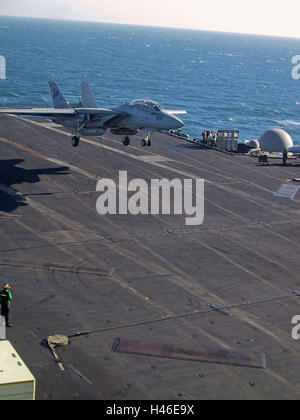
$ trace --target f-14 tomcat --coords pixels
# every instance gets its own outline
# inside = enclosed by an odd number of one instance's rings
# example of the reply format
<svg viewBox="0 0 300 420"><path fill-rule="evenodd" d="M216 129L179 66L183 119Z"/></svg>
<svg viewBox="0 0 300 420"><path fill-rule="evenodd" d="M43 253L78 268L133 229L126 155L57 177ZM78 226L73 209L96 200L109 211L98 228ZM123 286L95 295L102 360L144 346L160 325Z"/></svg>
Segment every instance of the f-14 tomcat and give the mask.
<svg viewBox="0 0 300 420"><path fill-rule="evenodd" d="M48 119L59 125L66 127L72 132L71 139L72 145L76 148L79 144L81 135L90 136L102 136L109 128L113 134L123 136L123 144L127 147L130 143L130 136L136 135L139 131L143 131L145 135L141 142L142 147L151 145L150 136L152 132L164 130L177 129L181 128L185 125L175 114L186 114L186 111L177 110L166 110L160 105L153 101L144 99L131 102L112 109L98 108L87 82L82 82L82 100L79 104L75 105L70 104L64 97L55 82L49 82L53 101L54 108L0 108L0 114L10 114L19 116L36 117Z"/></svg>

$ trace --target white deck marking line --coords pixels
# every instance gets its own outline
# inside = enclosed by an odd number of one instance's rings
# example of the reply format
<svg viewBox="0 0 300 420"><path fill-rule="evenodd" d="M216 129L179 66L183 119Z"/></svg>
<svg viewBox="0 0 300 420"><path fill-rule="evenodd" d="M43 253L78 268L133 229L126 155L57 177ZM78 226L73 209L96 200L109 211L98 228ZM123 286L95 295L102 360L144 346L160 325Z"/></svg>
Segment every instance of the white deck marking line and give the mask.
<svg viewBox="0 0 300 420"><path fill-rule="evenodd" d="M85 176L94 180L98 180L98 177L95 175L83 169L68 163L54 158L48 157L47 160L58 165L63 166L67 166L75 172L80 173L80 174Z"/></svg>
<svg viewBox="0 0 300 420"><path fill-rule="evenodd" d="M0 220L4 220L15 221L21 218L23 216L19 215L12 215L8 213L0 212Z"/></svg>

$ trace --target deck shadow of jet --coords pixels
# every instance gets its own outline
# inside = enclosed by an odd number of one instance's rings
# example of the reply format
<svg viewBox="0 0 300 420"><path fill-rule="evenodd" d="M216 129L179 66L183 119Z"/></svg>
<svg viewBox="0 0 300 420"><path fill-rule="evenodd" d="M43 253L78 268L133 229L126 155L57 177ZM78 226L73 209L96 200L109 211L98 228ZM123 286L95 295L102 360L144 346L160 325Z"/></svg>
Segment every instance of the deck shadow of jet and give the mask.
<svg viewBox="0 0 300 420"><path fill-rule="evenodd" d="M8 191L5 191L5 188L0 186L0 212L4 212L6 213L11 212L19 207L28 205L20 193L15 195L9 193L10 187L17 192L15 186L24 183L29 183L31 184L40 182L40 175L64 175L68 174L69 167L46 168L36 169L26 169L16 166L26 161L22 159L14 159L10 160L0 160L0 184L8 188Z"/></svg>

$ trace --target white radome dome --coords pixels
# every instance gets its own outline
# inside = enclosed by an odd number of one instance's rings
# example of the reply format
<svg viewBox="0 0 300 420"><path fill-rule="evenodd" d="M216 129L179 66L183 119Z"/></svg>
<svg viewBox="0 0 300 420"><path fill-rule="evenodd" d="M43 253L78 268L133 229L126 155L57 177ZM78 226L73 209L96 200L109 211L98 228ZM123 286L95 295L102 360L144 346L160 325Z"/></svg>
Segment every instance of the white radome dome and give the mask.
<svg viewBox="0 0 300 420"><path fill-rule="evenodd" d="M293 141L291 137L287 132L283 130L278 128L273 129L269 130L262 135L259 140L260 150L268 152L282 152L289 149L291 147L293 147Z"/></svg>

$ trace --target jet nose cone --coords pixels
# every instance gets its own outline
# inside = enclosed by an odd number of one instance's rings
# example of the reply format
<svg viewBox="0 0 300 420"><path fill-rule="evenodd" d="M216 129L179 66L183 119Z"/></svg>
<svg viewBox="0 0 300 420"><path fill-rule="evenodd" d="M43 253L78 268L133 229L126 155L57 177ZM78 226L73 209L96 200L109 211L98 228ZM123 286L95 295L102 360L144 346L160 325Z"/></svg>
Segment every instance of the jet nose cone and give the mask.
<svg viewBox="0 0 300 420"><path fill-rule="evenodd" d="M183 121L179 119L179 118L174 115L173 114L170 118L170 128L175 129L179 129L183 127L184 125Z"/></svg>
<svg viewBox="0 0 300 420"><path fill-rule="evenodd" d="M183 128L184 126L184 122L180 119L178 117L174 117L175 119L176 127L173 128Z"/></svg>
<svg viewBox="0 0 300 420"><path fill-rule="evenodd" d="M179 122L180 126L179 128L183 128L185 124L184 123L182 120L178 119L178 124Z"/></svg>

